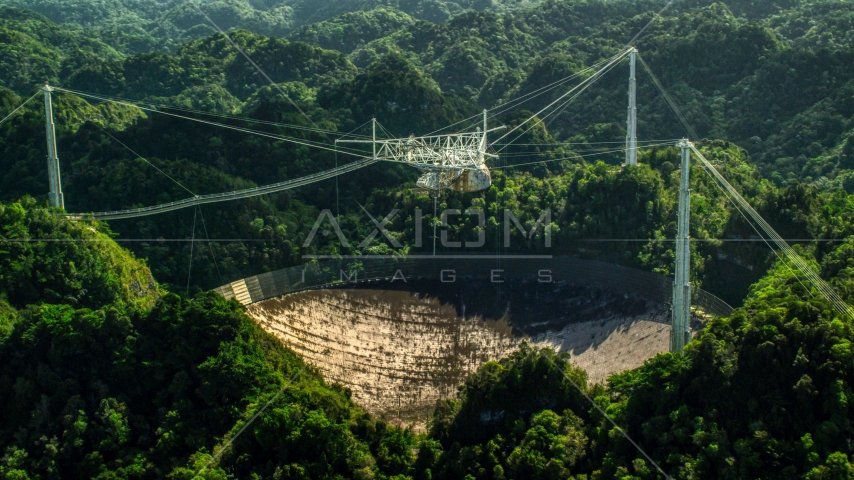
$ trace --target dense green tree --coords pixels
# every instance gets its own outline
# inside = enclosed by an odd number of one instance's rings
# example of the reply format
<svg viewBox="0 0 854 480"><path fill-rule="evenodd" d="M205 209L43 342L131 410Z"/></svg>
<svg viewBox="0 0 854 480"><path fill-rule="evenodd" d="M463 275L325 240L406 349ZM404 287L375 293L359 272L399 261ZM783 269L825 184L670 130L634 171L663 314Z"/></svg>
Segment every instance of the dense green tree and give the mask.
<svg viewBox="0 0 854 480"><path fill-rule="evenodd" d="M620 427L612 425L584 398L558 374L557 379L549 376L567 367L550 351L524 348L502 362L485 364L461 386L459 400L439 409L430 435L442 443L423 442L418 465L431 478L625 478L659 478L655 469L621 431L638 443L671 478L848 478L853 474L847 440L851 430L849 406L851 402L850 321L842 318L819 296L811 293L781 262L753 287L744 306L725 319L713 319L682 354L660 354L637 369L610 377L606 386L591 387L588 394ZM849 238L821 262L835 287L848 299L851 291L852 242ZM558 416L552 404L563 402L569 410ZM584 389L583 377L578 373L573 383ZM545 371L532 371L539 364Z"/></svg>
<svg viewBox="0 0 854 480"><path fill-rule="evenodd" d="M152 283L147 290L139 291L139 279L153 282L146 266L91 226L58 219L55 212L36 207L30 202L0 205L2 279L0 296L0 478L196 478L221 478L225 472L242 478L305 474L315 478L375 478L405 472L412 461L412 435L371 419L350 401L347 390L326 384L317 372L246 316L241 305L210 292L184 299ZM264 407L264 412L244 431L243 426ZM3 298L18 306L17 312Z"/></svg>
<svg viewBox="0 0 854 480"><path fill-rule="evenodd" d="M109 231L100 232L89 226L61 220L51 211L34 208L35 202L30 198L23 202L0 206L0 217L2 245L0 249L0 289L13 307L22 308L29 304L39 302L68 304L77 307L99 308L106 305L117 304L137 307L151 304L158 295L157 287L147 267L137 262L131 254L119 248L110 240Z"/></svg>
<svg viewBox="0 0 854 480"><path fill-rule="evenodd" d="M416 20L402 12L391 9L380 8L375 10L351 12L320 22L305 26L291 33L287 38L316 45L323 48L348 53L374 39L385 37L406 26L411 26Z"/></svg>
<svg viewBox="0 0 854 480"><path fill-rule="evenodd" d="M243 314L240 306L211 294L188 295L241 277L300 263L304 254L393 252L379 237L364 249L345 249L330 238L301 246L320 209L335 209L348 239L363 238L373 229L359 206L376 213L401 209L389 228L413 254L415 208L432 221L432 197L411 187L419 172L399 165L378 164L341 179L266 197L102 225L69 223L43 207L47 188L42 105L34 101L0 126L0 197L0 268L0 478L359 478L657 478L656 470L581 393L589 395L674 478L851 478L851 326L812 290L752 238L755 233L699 166L691 171L694 282L742 306L728 319L713 319L682 355L662 354L638 368L591 387L564 356L526 346L504 360L487 363L466 381L457 399L438 404L429 435L422 438L371 419L350 401L347 390L329 384ZM277 83L273 86L188 3L167 1L95 2L8 0L0 12L0 114L3 118L47 81L78 90L148 102L137 107L102 103L59 91L53 98L68 211L113 210L238 189L308 175L359 157L174 118L161 111L326 145L342 134L370 135L364 123L375 117L396 136L479 126L479 111L534 92L526 103L503 105L490 122L516 127L572 86L537 92L555 83L615 54L664 6L664 1L572 0L538 2L407 0L340 2L218 0L202 6ZM854 291L854 199L854 117L850 2L705 0L673 4L636 44L701 136L723 139L697 142L707 157L784 237L803 240L797 247L850 303ZM442 193L439 208L485 208L488 249L499 252L503 209L512 209L529 229L545 208L552 209L553 254L601 256L662 273L672 272L678 152L666 144L642 149L640 167L623 169L621 154L606 146L625 139L625 64L621 64L557 116L542 115L494 147L493 187L475 194ZM643 140L685 136L655 87L640 73L640 132ZM445 227L455 239L475 238L480 228L468 217ZM542 233L527 238L513 231L510 251L544 249ZM269 405L246 431L243 425L268 401Z"/></svg>

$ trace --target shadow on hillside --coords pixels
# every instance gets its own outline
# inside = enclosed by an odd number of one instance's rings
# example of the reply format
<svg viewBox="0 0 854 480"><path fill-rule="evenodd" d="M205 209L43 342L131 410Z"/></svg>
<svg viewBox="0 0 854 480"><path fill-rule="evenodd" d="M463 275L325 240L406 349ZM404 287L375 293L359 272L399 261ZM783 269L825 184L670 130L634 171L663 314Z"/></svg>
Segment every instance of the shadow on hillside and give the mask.
<svg viewBox="0 0 854 480"><path fill-rule="evenodd" d="M628 328L632 325L612 320L617 319L632 321L646 320L670 323L668 306L634 295L615 294L605 289L564 283L541 284L533 280L509 279L503 283L493 283L489 279L471 278L458 278L455 283L443 283L436 280L381 281L343 287L348 290L385 290L406 291L425 299L437 299L441 304L453 306L461 319L471 320L477 319L494 328L505 328L509 323L512 336L535 338L549 332L560 331L570 325L591 322L599 322L601 327L586 346L574 344L572 348L577 352L597 347L619 328Z"/></svg>

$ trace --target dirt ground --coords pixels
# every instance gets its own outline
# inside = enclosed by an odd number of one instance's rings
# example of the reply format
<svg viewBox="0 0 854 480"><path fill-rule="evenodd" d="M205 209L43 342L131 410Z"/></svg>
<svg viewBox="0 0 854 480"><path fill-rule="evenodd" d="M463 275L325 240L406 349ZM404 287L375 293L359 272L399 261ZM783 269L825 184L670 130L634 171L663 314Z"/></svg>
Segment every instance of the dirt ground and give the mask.
<svg viewBox="0 0 854 480"><path fill-rule="evenodd" d="M604 382L609 375L639 366L647 359L669 348L669 313L653 306L646 313L621 315L612 313L585 321L575 321L561 326L549 321L547 330L525 337L505 319L483 321L480 317L462 318L458 308L433 296L403 291L356 289L335 289L301 292L248 305L248 313L268 330L322 371L329 382L341 384L351 389L354 400L371 413L388 420L422 428L437 400L454 396L467 375L486 361L500 359L511 352L523 341L571 353L574 363L588 371L590 382Z"/></svg>

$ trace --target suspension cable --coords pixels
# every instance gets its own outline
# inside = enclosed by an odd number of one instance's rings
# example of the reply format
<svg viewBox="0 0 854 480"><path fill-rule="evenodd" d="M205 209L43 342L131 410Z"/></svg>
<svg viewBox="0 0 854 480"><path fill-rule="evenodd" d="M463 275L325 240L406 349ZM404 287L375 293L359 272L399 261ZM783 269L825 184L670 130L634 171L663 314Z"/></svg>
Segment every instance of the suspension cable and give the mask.
<svg viewBox="0 0 854 480"><path fill-rule="evenodd" d="M582 93L606 73L615 67L617 63L627 55L631 51L626 49L623 54L618 56L608 64L593 75L536 113L529 118L506 133L496 141L503 139L526 123L535 118L538 120L521 134L515 137L510 143L516 140L541 123L546 118L553 113L561 111L561 109L573 101ZM563 102L560 106L542 118L537 117L545 111L574 92L576 93L567 100ZM502 149L507 147L506 144Z"/></svg>
<svg viewBox="0 0 854 480"><path fill-rule="evenodd" d="M40 94L42 92L36 92L35 94L21 104L0 121L0 126L4 123L34 98Z"/></svg>
<svg viewBox="0 0 854 480"><path fill-rule="evenodd" d="M670 0L661 10L654 14L653 18L625 45L629 46L633 45L644 32L660 17L663 12L673 4L675 0Z"/></svg>
<svg viewBox="0 0 854 480"><path fill-rule="evenodd" d="M198 207L197 205L195 210L194 208L193 226L192 233L192 239L190 245L190 251L188 272L187 287L187 296L189 296L190 280L191 280L192 264L194 248L195 238L195 234L197 211Z"/></svg>
<svg viewBox="0 0 854 480"><path fill-rule="evenodd" d="M611 150L595 152L586 154L575 154L574 156L536 161L517 164L505 164L500 166L490 167L493 169L500 169L545 163L569 160L574 160L580 158L590 157L613 153L625 152L626 148L620 148ZM674 142L662 143L644 146L649 148L663 146L672 146L676 144L675 140Z"/></svg>
<svg viewBox="0 0 854 480"><path fill-rule="evenodd" d="M170 105L157 103L146 100L129 99L124 97L113 95L98 93L87 92L79 90L63 89L66 91L81 96L93 98L97 98L103 101L113 100L119 102L131 103L135 106L139 104L179 111L246 122L250 123L268 125L329 135L341 135L341 131L336 131L320 128L315 128L302 125L291 124L259 119L237 115L232 115L200 110L174 105ZM367 138L370 136L363 135L352 135Z"/></svg>
<svg viewBox="0 0 854 480"><path fill-rule="evenodd" d="M749 218L729 192L721 185L710 171L703 165L703 171L714 180L713 184L717 187L756 234L784 266L788 269L791 274L811 297L815 297L812 292L803 282L800 277L784 260L780 255L778 251L773 248L765 237L759 231L757 227Z"/></svg>
<svg viewBox="0 0 854 480"><path fill-rule="evenodd" d="M770 239L807 278L819 292L839 314L849 319L854 319L854 311L827 282L822 279L819 275L763 218L720 173L702 154L693 144L689 143L691 149L704 166L713 176L730 194L765 233Z"/></svg>
<svg viewBox="0 0 854 480"><path fill-rule="evenodd" d="M180 115L174 113L143 107L89 94L85 94L85 96L123 105L137 108L141 110L158 113L195 122L219 127L260 136L284 141L315 148L331 151L335 151L335 147L330 147L325 144L318 142L264 132L206 120ZM82 92L76 92L54 86L56 90L78 95ZM353 149L349 149L352 154L359 155L363 152Z"/></svg>
<svg viewBox="0 0 854 480"><path fill-rule="evenodd" d="M336 200L336 219L340 218L340 204L339 181L338 176L335 176ZM341 138L345 138L366 125L371 121L369 120L358 126L346 134L341 136ZM336 150L335 151L335 168L338 169L338 140L336 140L335 143Z"/></svg>
<svg viewBox="0 0 854 480"><path fill-rule="evenodd" d="M112 220L138 217L162 213L203 204L236 200L274 193L321 181L365 167L379 161L378 159L371 157L362 157L361 159L336 168L314 174L277 183L263 186L215 194L199 195L193 197L158 205L117 211L90 213L71 213L64 215L71 220Z"/></svg>
<svg viewBox="0 0 854 480"><path fill-rule="evenodd" d="M92 121L91 123L97 127L106 135L123 147L129 151L138 158L142 160L150 166L192 195L196 195L194 192L171 176L166 173L147 159L139 154L134 150L114 136L96 122ZM70 106L82 116L88 120L91 120L91 117L80 111L76 106L69 102L66 103Z"/></svg>
<svg viewBox="0 0 854 480"><path fill-rule="evenodd" d="M702 154L693 143L689 143L690 148L701 162L705 169L730 195L740 207L737 211L748 219L744 212L763 230L768 237L803 274L823 297L830 302L831 306L841 315L850 319L854 319L854 309L844 301L834 289L825 281L817 273L761 216ZM644 68L650 76L685 130L695 139L700 137L681 111L678 106L644 60L638 55ZM797 275L792 272L796 280L800 281ZM807 293L811 294L808 288Z"/></svg>
<svg viewBox="0 0 854 480"><path fill-rule="evenodd" d="M612 144L625 144L625 141L603 141L601 142L565 142L543 143L515 143L514 146L558 146L581 145L589 145ZM655 139L653 140L638 140L638 143L676 142L680 139Z"/></svg>
<svg viewBox="0 0 854 480"><path fill-rule="evenodd" d="M689 142L690 148L700 161L704 168L729 194L729 198L741 207L736 209L747 220L748 215L764 231L767 236L804 275L816 289L831 305L839 314L850 319L854 319L854 309L844 301L834 289L825 281L817 273L761 216L702 154L693 143ZM680 123L692 138L698 139L699 135L681 111L676 103L640 55L638 55L642 65L653 81L655 85L665 99L667 104L676 116ZM765 239L748 220L748 222L788 269L788 267ZM799 277L792 272L795 279L801 283ZM806 289L807 293L812 295L810 291Z"/></svg>
<svg viewBox="0 0 854 480"><path fill-rule="evenodd" d="M640 54L636 54L645 70L652 80L654 84L663 96L667 104L676 116L678 120L688 133L691 139L696 141L700 139L698 134L685 117L676 103L646 62Z"/></svg>
<svg viewBox="0 0 854 480"><path fill-rule="evenodd" d="M624 51L596 73L577 86L562 95L542 109L491 143L494 144L508 136L513 132L525 124L553 106L583 86L594 82L600 78L602 73L614 65L620 60L630 53L631 49L628 49Z"/></svg>
<svg viewBox="0 0 854 480"><path fill-rule="evenodd" d="M521 95L508 100L487 110L489 112L496 111L487 117L494 118L535 98L589 72L610 61L618 55L601 60L572 74L526 94ZM429 136L468 121L482 118L482 114L478 113L449 125L440 128L426 135ZM476 121L470 128L477 126L480 122ZM495 111L506 106L503 110Z"/></svg>
<svg viewBox="0 0 854 480"><path fill-rule="evenodd" d="M565 369L557 366L552 357L547 357L548 360L556 370L560 371L564 378L570 382L604 418L608 420L618 432L632 444L636 449L640 453L664 476L666 480L671 480L671 478L651 457L641 446L630 437L628 433L613 420L598 403L596 403L584 389L568 375Z"/></svg>
<svg viewBox="0 0 854 480"><path fill-rule="evenodd" d="M199 212L206 238L211 255L219 278L221 283L225 284L223 278L219 269L217 260L211 244L211 240L209 236L208 232L206 228L206 223L203 214L201 205L197 206Z"/></svg>
<svg viewBox="0 0 854 480"><path fill-rule="evenodd" d="M610 62L623 53L619 53L611 57L599 61L589 66L584 68L573 74L557 81L526 94L507 101L497 106L493 107L490 111L499 109L505 106L508 107L494 113L488 118L493 118L535 98L589 72L594 71L598 68ZM530 96L530 98L525 98ZM510 104L515 102L515 104Z"/></svg>
<svg viewBox="0 0 854 480"><path fill-rule="evenodd" d="M201 8L196 0L191 0L191 3L196 9L219 33L223 35L230 44L260 73L265 77L272 87L273 87L289 101L299 112L303 116L313 125L317 128L319 128L313 120L288 96L286 92L274 82L260 66L251 59L246 52L232 40L230 36L219 27Z"/></svg>

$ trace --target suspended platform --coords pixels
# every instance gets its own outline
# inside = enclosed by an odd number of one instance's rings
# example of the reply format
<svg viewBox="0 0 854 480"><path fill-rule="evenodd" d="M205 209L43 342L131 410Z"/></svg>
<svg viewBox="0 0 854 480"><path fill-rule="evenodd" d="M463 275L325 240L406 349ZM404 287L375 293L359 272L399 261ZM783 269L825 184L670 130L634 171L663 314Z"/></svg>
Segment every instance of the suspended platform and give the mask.
<svg viewBox="0 0 854 480"><path fill-rule="evenodd" d="M488 153L487 133L506 128L502 126L487 130L487 111L484 110L483 129L477 127L477 131L452 134L380 140L376 140L376 120L374 119L373 135L371 140L337 140L336 143L350 143L373 144L373 157L379 160L407 164L419 169L423 172L417 181L417 186L433 191L447 189L464 192L474 192L489 188L491 184L491 175L485 163L488 158L497 156Z"/></svg>

